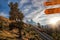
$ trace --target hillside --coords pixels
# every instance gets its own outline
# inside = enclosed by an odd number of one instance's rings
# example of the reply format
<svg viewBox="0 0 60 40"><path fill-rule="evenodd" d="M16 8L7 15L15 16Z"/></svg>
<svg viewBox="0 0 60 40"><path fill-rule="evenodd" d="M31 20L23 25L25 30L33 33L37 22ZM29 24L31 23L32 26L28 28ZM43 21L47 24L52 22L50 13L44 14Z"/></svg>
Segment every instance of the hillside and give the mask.
<svg viewBox="0 0 60 40"><path fill-rule="evenodd" d="M40 35L35 30L33 30L33 25L27 24L23 22L23 30L21 30L21 33L22 33L22 38L23 40L43 40L40 38ZM6 39L6 40L18 40L19 34L18 32L19 31L18 28L14 28L11 30L8 29L10 27L8 26L8 28L4 26L5 28L2 28L2 30L0 29L0 39L4 40L3 39ZM1 19L0 22L2 22L3 21L3 23L6 22L9 24L11 21L8 19L4 17L0 16L0 18ZM6 26L7 24L5 24ZM1 26L1 23L0 23ZM5 28L7 28L5 29ZM7 30L6 30L7 29Z"/></svg>

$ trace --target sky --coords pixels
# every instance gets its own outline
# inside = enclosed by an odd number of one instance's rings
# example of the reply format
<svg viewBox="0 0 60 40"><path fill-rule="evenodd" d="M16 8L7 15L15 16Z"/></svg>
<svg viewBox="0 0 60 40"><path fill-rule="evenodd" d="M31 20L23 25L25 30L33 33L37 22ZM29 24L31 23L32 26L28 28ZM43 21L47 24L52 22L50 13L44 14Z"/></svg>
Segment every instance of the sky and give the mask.
<svg viewBox="0 0 60 40"><path fill-rule="evenodd" d="M43 3L47 1L48 0L0 0L0 16L3 16L8 18L9 16L9 12L10 10L8 4L11 2L16 3L14 2L18 2L19 6L19 8L23 13L25 17L24 18L25 23L26 21L30 21L30 23L32 19L33 21L33 22L42 24L43 25L47 24L49 18L54 17L60 17L59 15L60 15L60 14L56 14L47 15L44 13L45 9L49 8L53 8L57 6L56 5L47 7L45 7ZM58 5L57 7L59 7Z"/></svg>

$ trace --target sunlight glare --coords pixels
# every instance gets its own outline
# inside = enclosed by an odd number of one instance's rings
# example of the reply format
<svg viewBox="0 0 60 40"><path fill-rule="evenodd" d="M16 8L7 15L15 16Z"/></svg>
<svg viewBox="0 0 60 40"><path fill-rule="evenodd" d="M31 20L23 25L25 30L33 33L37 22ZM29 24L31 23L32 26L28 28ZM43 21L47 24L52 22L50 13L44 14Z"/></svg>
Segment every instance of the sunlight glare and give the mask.
<svg viewBox="0 0 60 40"><path fill-rule="evenodd" d="M56 24L60 19L60 17L54 17L49 19L49 24L53 24L56 25Z"/></svg>

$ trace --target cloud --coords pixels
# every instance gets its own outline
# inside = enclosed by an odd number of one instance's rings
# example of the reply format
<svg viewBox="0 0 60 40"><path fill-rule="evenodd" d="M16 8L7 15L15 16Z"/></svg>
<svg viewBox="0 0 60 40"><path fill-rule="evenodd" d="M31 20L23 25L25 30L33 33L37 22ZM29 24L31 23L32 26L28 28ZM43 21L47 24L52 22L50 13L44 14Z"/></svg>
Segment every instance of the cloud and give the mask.
<svg viewBox="0 0 60 40"><path fill-rule="evenodd" d="M8 17L9 15L3 12L0 12L0 16Z"/></svg>
<svg viewBox="0 0 60 40"><path fill-rule="evenodd" d="M19 8L21 8L27 3L29 3L29 0L21 0L19 3Z"/></svg>
<svg viewBox="0 0 60 40"><path fill-rule="evenodd" d="M38 7L42 6L43 0L33 0L32 3L32 4L34 7Z"/></svg>
<svg viewBox="0 0 60 40"><path fill-rule="evenodd" d="M46 23L48 19L48 18L55 17L59 17L60 14L57 14L47 15L44 13L45 9L49 8L47 9L51 8L55 8L58 7L56 8L60 7L60 5L55 6L57 5L51 6L49 6L45 7L43 3L48 0L20 0L19 3L19 7L24 14L25 16L24 20L27 21L27 20L31 20L31 18L34 22L38 23L38 22L42 24L48 24ZM8 15L4 15L4 13L1 14L5 16L6 16Z"/></svg>
<svg viewBox="0 0 60 40"><path fill-rule="evenodd" d="M40 14L41 16L40 12L44 9L43 1L44 2L43 0L32 0L32 4L30 5L34 8L35 7L38 9L36 10L35 10L28 14L29 15L25 16L30 18L31 17L32 19L33 16L36 17L34 16Z"/></svg>
<svg viewBox="0 0 60 40"><path fill-rule="evenodd" d="M28 13L31 8L31 5L27 5L23 7L25 8L22 9L22 11L24 14L25 15Z"/></svg>
<svg viewBox="0 0 60 40"><path fill-rule="evenodd" d="M22 0L20 1L20 7L23 7L22 11L23 13L27 14L25 15L25 19L30 20L31 18L33 20L36 22L40 20L39 17L42 16L41 19L42 19L42 17L44 18L42 15L44 15L44 13L42 11L44 10L44 5L43 5L44 0L32 0L29 2L29 0L24 0L24 1ZM28 4L28 3L31 3L31 4ZM36 21L37 18L38 20ZM26 4L27 3L27 4ZM25 4L25 5L24 4ZM24 6L23 5L24 5ZM42 13L41 13L42 12ZM35 19L35 20L34 19Z"/></svg>
<svg viewBox="0 0 60 40"><path fill-rule="evenodd" d="M29 1L27 0L21 0L20 3L21 4L27 3Z"/></svg>
<svg viewBox="0 0 60 40"><path fill-rule="evenodd" d="M38 9L33 11L33 12L30 13L26 16L24 16L28 19L27 20L31 19L35 22L38 23L38 22L44 25L46 25L49 18L56 17L60 17L59 15L60 15L60 14L55 14L46 15L44 12L44 10L48 8L48 9L51 8L56 8L60 7L60 5L55 5L46 7L42 4L46 1L42 0L33 0L32 3L33 7L38 7Z"/></svg>

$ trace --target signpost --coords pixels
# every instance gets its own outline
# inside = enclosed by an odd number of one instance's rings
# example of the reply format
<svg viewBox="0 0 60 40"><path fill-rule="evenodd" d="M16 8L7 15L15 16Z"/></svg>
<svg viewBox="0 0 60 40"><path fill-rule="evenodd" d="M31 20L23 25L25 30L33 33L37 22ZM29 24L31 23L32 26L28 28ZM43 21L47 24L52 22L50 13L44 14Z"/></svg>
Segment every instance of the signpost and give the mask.
<svg viewBox="0 0 60 40"><path fill-rule="evenodd" d="M60 13L60 8L49 8L51 9L46 9L45 12L45 14L53 14ZM60 4L60 0L51 0L49 3L49 1L44 3L44 6L51 6L54 7L51 5L56 5Z"/></svg>

